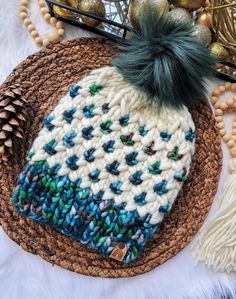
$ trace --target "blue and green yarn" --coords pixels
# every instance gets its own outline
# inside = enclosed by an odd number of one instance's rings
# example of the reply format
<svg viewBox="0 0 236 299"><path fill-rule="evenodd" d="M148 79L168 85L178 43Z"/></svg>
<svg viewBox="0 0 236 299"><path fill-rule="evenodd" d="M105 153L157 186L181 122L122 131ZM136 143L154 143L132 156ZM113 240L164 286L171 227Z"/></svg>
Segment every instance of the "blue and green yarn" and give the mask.
<svg viewBox="0 0 236 299"><path fill-rule="evenodd" d="M164 131L160 133L160 135L163 141L167 141L165 142L169 141L172 135L167 132L168 131Z"/></svg>
<svg viewBox="0 0 236 299"><path fill-rule="evenodd" d="M66 165L72 170L76 170L80 167L75 163L77 163L79 159L77 155L74 155L66 159Z"/></svg>
<svg viewBox="0 0 236 299"><path fill-rule="evenodd" d="M103 86L99 84L94 83L90 86L89 90L91 95L93 96L97 95L95 94L97 93L103 89Z"/></svg>
<svg viewBox="0 0 236 299"><path fill-rule="evenodd" d="M153 188L154 192L159 195L161 196L167 193L168 193L169 190L167 188L167 182L166 180L162 180L161 182L154 185Z"/></svg>
<svg viewBox="0 0 236 299"><path fill-rule="evenodd" d="M48 129L50 131L52 131L54 128L55 127L52 123L52 122L55 118L55 116L51 115L49 115L44 119L43 123L44 127Z"/></svg>
<svg viewBox="0 0 236 299"><path fill-rule="evenodd" d="M186 132L185 133L185 139L188 141L193 142L193 140L194 140L196 136L196 132L191 129L193 128L191 128Z"/></svg>
<svg viewBox="0 0 236 299"><path fill-rule="evenodd" d="M57 144L56 140L54 139L52 140L43 146L43 148L47 154L48 153L49 155L53 155L57 153L57 150L56 152L55 148Z"/></svg>
<svg viewBox="0 0 236 299"><path fill-rule="evenodd" d="M76 109L74 108L68 108L70 109L66 109L63 113L63 118L67 123L71 123L73 119L73 116L76 111Z"/></svg>
<svg viewBox="0 0 236 299"><path fill-rule="evenodd" d="M123 133L120 137L120 141L121 139L122 143L128 146L133 146L135 142L135 141L132 140L132 138L134 134L132 133L131 133L127 135L123 135Z"/></svg>
<svg viewBox="0 0 236 299"><path fill-rule="evenodd" d="M137 158L138 154L137 152L132 152L128 154L125 156L125 158L127 165L132 166L137 165L138 161L136 158Z"/></svg>
<svg viewBox="0 0 236 299"><path fill-rule="evenodd" d="M90 118L94 117L95 115L93 111L95 108L96 107L92 104L93 105L88 105L83 107L83 113L85 117Z"/></svg>
<svg viewBox="0 0 236 299"><path fill-rule="evenodd" d="M68 133L63 137L63 144L68 148L72 148L75 144L73 140L77 135L78 134L74 131L72 131Z"/></svg>
<svg viewBox="0 0 236 299"><path fill-rule="evenodd" d="M92 133L94 129L92 126L88 126L90 127L83 128L82 131L82 137L87 140L91 140L94 136L93 137Z"/></svg>
<svg viewBox="0 0 236 299"><path fill-rule="evenodd" d="M158 161L154 163L149 166L148 169L150 173L155 175L157 174L161 174L162 170L160 168L160 161Z"/></svg>
<svg viewBox="0 0 236 299"><path fill-rule="evenodd" d="M143 192L139 194L134 196L134 201L140 206L144 206L147 202L145 199L147 194L146 192Z"/></svg>
<svg viewBox="0 0 236 299"><path fill-rule="evenodd" d="M144 137L145 136L148 134L148 130L145 129L145 126L140 126L138 130L139 130L140 135Z"/></svg>
<svg viewBox="0 0 236 299"><path fill-rule="evenodd" d="M107 120L103 122L102 122L100 126L101 130L104 134L108 134L112 132L112 130L110 128L112 124L112 121L108 120Z"/></svg>
<svg viewBox="0 0 236 299"><path fill-rule="evenodd" d="M69 93L72 98L76 97L79 93L79 89L82 88L77 84L76 84L70 88Z"/></svg>
<svg viewBox="0 0 236 299"><path fill-rule="evenodd" d="M119 122L122 127L124 127L128 125L129 117L128 113L127 115L123 116L119 119Z"/></svg>
<svg viewBox="0 0 236 299"><path fill-rule="evenodd" d="M115 141L113 140L109 140L109 141L103 144L102 146L103 150L107 153L111 153L114 152L115 149L114 148Z"/></svg>
<svg viewBox="0 0 236 299"><path fill-rule="evenodd" d="M86 161L90 163L94 161L95 159L96 158L92 155L95 153L96 149L95 148L92 148L88 149L88 150L84 152L84 157Z"/></svg>
<svg viewBox="0 0 236 299"><path fill-rule="evenodd" d="M128 250L122 262L128 263L136 258L141 252L147 240L151 238L159 225L150 224L150 214L142 218L136 211L125 211L125 204L115 205L114 198L103 200L104 191L102 190L95 194L88 188L81 188L81 179L72 182L67 176L60 176L56 173L60 168L59 164L52 168L49 168L48 163L43 161L33 163L27 163L18 179L18 183L13 196L13 202L18 212L35 220L48 225L59 231L63 234L81 242L97 250L105 256L109 256L118 242L125 242ZM116 181L109 186L114 196L122 193L122 181ZM144 193L134 198L140 206L145 204L145 195ZM97 170L89 174L92 180L99 180L99 171ZM71 163L73 164L77 157L71 157Z"/></svg>

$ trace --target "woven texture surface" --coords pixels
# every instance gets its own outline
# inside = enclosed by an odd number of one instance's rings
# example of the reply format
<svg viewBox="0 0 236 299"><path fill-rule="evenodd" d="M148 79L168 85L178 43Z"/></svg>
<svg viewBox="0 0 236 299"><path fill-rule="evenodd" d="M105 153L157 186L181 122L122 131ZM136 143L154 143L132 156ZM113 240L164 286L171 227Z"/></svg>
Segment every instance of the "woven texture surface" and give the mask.
<svg viewBox="0 0 236 299"><path fill-rule="evenodd" d="M68 91L68 87L74 84L92 69L107 65L116 51L110 42L96 39L78 39L49 47L28 58L16 68L1 88L2 92L9 84L17 82L25 86L26 91L24 95L28 102L27 110L28 114L27 125L23 128L25 132L24 141L17 144L16 140L14 145L18 150L13 159L7 166L1 168L1 199L0 217L2 227L10 237L26 250L39 255L53 264L57 264L70 270L89 275L107 277L123 277L136 275L149 271L175 255L191 241L205 219L216 191L220 173L222 156L219 137L215 128L210 108L202 104L198 108L192 115L196 126L197 136L197 147L189 179L185 184L171 213L166 218L161 228L154 237L147 245L143 253L135 262L125 265L119 262L103 257L97 253L49 228L17 214L13 208L11 200L13 188L16 184L17 177L25 162L26 154L42 125L42 120L53 108L61 97Z"/></svg>

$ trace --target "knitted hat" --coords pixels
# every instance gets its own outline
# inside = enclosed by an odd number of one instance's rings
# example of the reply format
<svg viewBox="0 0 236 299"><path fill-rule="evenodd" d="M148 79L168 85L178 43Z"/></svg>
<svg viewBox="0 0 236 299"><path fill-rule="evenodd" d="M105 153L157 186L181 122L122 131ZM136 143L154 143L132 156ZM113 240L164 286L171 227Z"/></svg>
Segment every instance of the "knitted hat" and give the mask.
<svg viewBox="0 0 236 299"><path fill-rule="evenodd" d="M139 255L146 243L155 233L165 214L169 212L188 174L194 149L195 129L190 113L185 105L194 104L200 96L204 95L203 77L210 74L212 60L207 51L191 38L191 26L185 24L172 22L162 17L157 17L151 12L145 14L140 23L140 28L126 46L125 51L114 62L114 66L101 68L93 71L69 90L52 112L44 121L44 126L35 140L28 155L28 161L19 177L13 198L14 205L19 212L37 221L49 225L64 234L97 250L102 254L126 263L132 261Z"/></svg>

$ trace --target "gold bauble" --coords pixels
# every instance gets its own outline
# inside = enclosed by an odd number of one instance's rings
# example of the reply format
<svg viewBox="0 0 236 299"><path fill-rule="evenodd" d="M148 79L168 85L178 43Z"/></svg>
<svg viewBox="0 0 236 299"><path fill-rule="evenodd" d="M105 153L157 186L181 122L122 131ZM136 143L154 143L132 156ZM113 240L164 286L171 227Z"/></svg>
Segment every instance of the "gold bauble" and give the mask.
<svg viewBox="0 0 236 299"><path fill-rule="evenodd" d="M219 58L227 59L228 58L230 54L228 50L219 43L217 42L212 43L209 47L209 51L210 49L211 54Z"/></svg>
<svg viewBox="0 0 236 299"><path fill-rule="evenodd" d="M198 9L204 5L205 0L178 0L178 2L179 6L187 9L193 10Z"/></svg>
<svg viewBox="0 0 236 299"><path fill-rule="evenodd" d="M143 9L146 4L150 5L153 10L158 14L161 15L165 15L168 13L169 9L169 5L168 0L131 0L128 11L128 18L130 22L133 27L138 27L139 18L142 16Z"/></svg>
<svg viewBox="0 0 236 299"><path fill-rule="evenodd" d="M212 28L212 14L209 12L204 12L200 14L197 19L197 23L208 27L208 28Z"/></svg>
<svg viewBox="0 0 236 299"><path fill-rule="evenodd" d="M66 9L64 9L60 7L55 5L54 7L53 5L53 11L58 15L63 17L67 17L72 15L74 13ZM57 0L57 2L70 6L74 8L78 7L77 6L77 0Z"/></svg>
<svg viewBox="0 0 236 299"><path fill-rule="evenodd" d="M193 37L200 42L203 46L208 47L210 44L212 39L212 35L210 29L207 27L203 25L198 24L194 26L194 30L192 34Z"/></svg>
<svg viewBox="0 0 236 299"><path fill-rule="evenodd" d="M167 15L167 17L169 17L173 20L179 22L190 22L191 20L192 19L190 14L186 9L182 8L178 8L171 10Z"/></svg>
<svg viewBox="0 0 236 299"><path fill-rule="evenodd" d="M101 17L105 17L105 7L103 2L101 1L103 0L81 0L78 6L80 10L96 15ZM82 22L87 25L94 27L99 26L97 25L101 24L101 21L97 20L91 18L86 16L80 15Z"/></svg>

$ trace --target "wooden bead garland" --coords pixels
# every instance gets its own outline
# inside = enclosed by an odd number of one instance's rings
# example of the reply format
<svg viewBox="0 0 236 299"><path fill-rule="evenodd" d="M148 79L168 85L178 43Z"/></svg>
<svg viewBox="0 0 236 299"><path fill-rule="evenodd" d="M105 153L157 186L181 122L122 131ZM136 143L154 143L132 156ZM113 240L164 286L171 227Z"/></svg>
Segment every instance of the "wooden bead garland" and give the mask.
<svg viewBox="0 0 236 299"><path fill-rule="evenodd" d="M211 102L215 109L215 118L217 127L223 140L227 145L230 151L230 154L232 158L236 158L236 115L234 116L232 126L232 133L230 137L226 132L225 127L223 120L223 115L227 113L234 112L236 112L236 95L229 99L223 102L219 101L219 97L224 93L228 91L230 91L236 94L236 83L230 83L228 82L223 85L215 89L212 93Z"/></svg>
<svg viewBox="0 0 236 299"><path fill-rule="evenodd" d="M25 26L37 45L42 46L46 46L50 43L57 43L61 41L65 34L64 25L61 21L59 21L54 17L51 16L46 5L46 4L45 0L38 0L39 8L40 6L40 11L46 21L56 28L55 29L48 32L48 36L45 38L40 37L40 36L34 25L32 23L31 19L29 18L28 11L29 0L21 0L20 3L19 14L22 21Z"/></svg>

